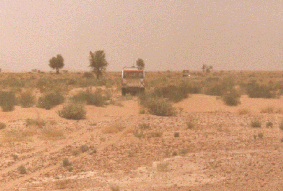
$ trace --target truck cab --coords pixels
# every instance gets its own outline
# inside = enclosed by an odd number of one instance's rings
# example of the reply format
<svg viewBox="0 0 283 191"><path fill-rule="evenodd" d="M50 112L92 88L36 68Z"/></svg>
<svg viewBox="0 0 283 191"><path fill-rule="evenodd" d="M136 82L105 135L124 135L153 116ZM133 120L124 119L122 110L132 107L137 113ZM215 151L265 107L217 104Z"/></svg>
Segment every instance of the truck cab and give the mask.
<svg viewBox="0 0 283 191"><path fill-rule="evenodd" d="M133 95L137 94L135 93L140 93L144 92L145 88L144 81L145 76L145 72L143 69L143 68L136 67L132 66L134 67L124 67L122 71L122 94L124 97L127 93L131 93Z"/></svg>

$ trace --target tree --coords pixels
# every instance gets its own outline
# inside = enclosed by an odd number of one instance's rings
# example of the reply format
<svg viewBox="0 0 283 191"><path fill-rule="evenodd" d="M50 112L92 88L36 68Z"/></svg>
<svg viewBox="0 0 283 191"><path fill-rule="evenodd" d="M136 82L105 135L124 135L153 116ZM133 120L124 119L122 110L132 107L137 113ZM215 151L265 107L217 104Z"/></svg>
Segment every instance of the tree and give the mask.
<svg viewBox="0 0 283 191"><path fill-rule="evenodd" d="M95 52L94 53L90 51L90 67L92 67L94 73L96 74L97 78L98 79L99 79L101 75L102 77L103 72L105 72L106 68L108 64L108 63L105 58L105 54L103 50L99 50Z"/></svg>
<svg viewBox="0 0 283 191"><path fill-rule="evenodd" d="M202 72L210 73L213 68L213 66L209 65L211 66L208 66L204 64L203 65L201 69L204 71Z"/></svg>
<svg viewBox="0 0 283 191"><path fill-rule="evenodd" d="M140 58L136 61L136 65L139 67L144 68L145 66L143 59L140 59Z"/></svg>
<svg viewBox="0 0 283 191"><path fill-rule="evenodd" d="M59 54L57 54L57 57L52 57L49 61L49 65L52 69L56 69L56 73L59 74L59 69L63 68L64 64L64 60L62 56Z"/></svg>

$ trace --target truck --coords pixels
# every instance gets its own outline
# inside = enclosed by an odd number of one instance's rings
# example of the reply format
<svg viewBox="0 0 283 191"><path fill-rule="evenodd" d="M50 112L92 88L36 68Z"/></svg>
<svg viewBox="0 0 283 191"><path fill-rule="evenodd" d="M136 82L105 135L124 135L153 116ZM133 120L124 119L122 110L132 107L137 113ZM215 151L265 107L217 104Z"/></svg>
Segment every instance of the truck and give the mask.
<svg viewBox="0 0 283 191"><path fill-rule="evenodd" d="M138 93L143 93L145 90L145 84L144 80L145 76L145 72L143 68L133 66L131 67L124 67L122 71L122 96L124 96L128 93L130 93L133 95L137 94Z"/></svg>

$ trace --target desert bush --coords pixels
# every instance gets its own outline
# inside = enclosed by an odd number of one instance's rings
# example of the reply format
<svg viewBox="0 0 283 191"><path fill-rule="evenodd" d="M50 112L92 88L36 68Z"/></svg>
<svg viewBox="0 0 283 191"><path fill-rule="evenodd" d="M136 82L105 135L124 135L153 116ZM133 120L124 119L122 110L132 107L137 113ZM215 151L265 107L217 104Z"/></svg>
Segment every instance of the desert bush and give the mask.
<svg viewBox="0 0 283 191"><path fill-rule="evenodd" d="M223 95L222 94L222 99L226 105L232 106L236 106L240 104L241 103L240 100L240 96L241 96L234 88L232 89Z"/></svg>
<svg viewBox="0 0 283 191"><path fill-rule="evenodd" d="M150 124L148 123L142 123L138 125L140 129L149 129L150 128Z"/></svg>
<svg viewBox="0 0 283 191"><path fill-rule="evenodd" d="M184 148L180 150L180 154L182 155L186 155L189 151L188 149Z"/></svg>
<svg viewBox="0 0 283 191"><path fill-rule="evenodd" d="M81 152L83 152L83 153L88 151L89 149L90 148L86 145L81 145L80 148Z"/></svg>
<svg viewBox="0 0 283 191"><path fill-rule="evenodd" d="M110 187L111 191L120 191L120 187L117 185L111 184Z"/></svg>
<svg viewBox="0 0 283 191"><path fill-rule="evenodd" d="M101 131L102 131L102 133L108 134L112 134L117 133L125 129L125 125L120 123L116 123L112 124L103 128Z"/></svg>
<svg viewBox="0 0 283 191"><path fill-rule="evenodd" d="M179 137L179 132L174 132L174 137Z"/></svg>
<svg viewBox="0 0 283 191"><path fill-rule="evenodd" d="M222 95L226 94L234 88L235 83L233 78L231 77L227 77L219 81L215 84L216 83L212 83L206 84L206 89L205 94L209 95L220 96L224 96Z"/></svg>
<svg viewBox="0 0 283 191"><path fill-rule="evenodd" d="M59 139L63 138L63 131L58 129L52 128L45 128L41 130L41 134L43 139Z"/></svg>
<svg viewBox="0 0 283 191"><path fill-rule="evenodd" d="M171 101L176 102L178 102L188 97L188 93L187 93L185 88L183 88L180 86L168 85L170 86L160 87L156 87L153 92L157 97L163 98L167 98Z"/></svg>
<svg viewBox="0 0 283 191"><path fill-rule="evenodd" d="M4 111L5 112L14 110L14 108L17 103L16 97L14 92L8 91L0 91L0 105L2 109L2 111Z"/></svg>
<svg viewBox="0 0 283 191"><path fill-rule="evenodd" d="M35 97L31 92L27 91L26 92L22 92L20 95L19 100L20 105L24 108L28 108L33 106L35 103Z"/></svg>
<svg viewBox="0 0 283 191"><path fill-rule="evenodd" d="M270 107L266 107L261 109L261 113L274 113L275 112L274 108L269 106Z"/></svg>
<svg viewBox="0 0 283 191"><path fill-rule="evenodd" d="M262 139L263 137L263 133L258 133L258 137Z"/></svg>
<svg viewBox="0 0 283 191"><path fill-rule="evenodd" d="M238 110L238 114L241 115L249 114L250 112L251 111L245 108L242 108Z"/></svg>
<svg viewBox="0 0 283 191"><path fill-rule="evenodd" d="M36 119L28 119L30 118L26 119L26 126L36 126L40 128L41 128L46 125L46 122L38 116Z"/></svg>
<svg viewBox="0 0 283 191"><path fill-rule="evenodd" d="M258 119L254 119L252 120L250 125L252 126L250 127L256 128L260 128L261 127L261 123Z"/></svg>
<svg viewBox="0 0 283 191"><path fill-rule="evenodd" d="M266 123L266 128L270 128L268 127L272 128L273 127L273 123L269 121Z"/></svg>
<svg viewBox="0 0 283 191"><path fill-rule="evenodd" d="M102 106L106 104L105 103L106 98L103 96L101 91L100 90L96 90L93 94L91 91L87 90L88 91L82 91L72 97L71 98L72 101L77 102L82 102L87 104L88 105Z"/></svg>
<svg viewBox="0 0 283 191"><path fill-rule="evenodd" d="M159 162L161 163L157 164L157 170L163 172L167 172L168 170L169 162Z"/></svg>
<svg viewBox="0 0 283 191"><path fill-rule="evenodd" d="M0 122L0 130L6 128L6 124L2 122Z"/></svg>
<svg viewBox="0 0 283 191"><path fill-rule="evenodd" d="M276 93L273 90L273 88L266 85L261 85L257 83L251 83L247 85L246 89L247 95L251 98L274 98L276 97Z"/></svg>
<svg viewBox="0 0 283 191"><path fill-rule="evenodd" d="M20 165L17 169L18 170L20 174L26 174L26 172L27 174L26 169L24 165Z"/></svg>
<svg viewBox="0 0 283 191"><path fill-rule="evenodd" d="M186 124L188 129L193 129L195 125L192 121L187 121Z"/></svg>
<svg viewBox="0 0 283 191"><path fill-rule="evenodd" d="M94 78L94 77L93 73L89 72L84 72L83 77L84 78Z"/></svg>
<svg viewBox="0 0 283 191"><path fill-rule="evenodd" d="M141 96L140 103L144 105L148 110L149 113L154 115L161 116L170 116L175 115L176 111L175 109L170 102L166 99L162 98L158 98L154 96L149 96L143 95L145 96Z"/></svg>
<svg viewBox="0 0 283 191"><path fill-rule="evenodd" d="M279 129L283 130L283 119L279 125Z"/></svg>
<svg viewBox="0 0 283 191"><path fill-rule="evenodd" d="M63 107L59 112L58 110L58 115L63 118L70 119L76 119L74 120L84 119L86 115L86 111L83 104L77 103L73 103L71 102L67 104L63 106Z"/></svg>
<svg viewBox="0 0 283 191"><path fill-rule="evenodd" d="M64 101L64 96L58 92L50 92L52 93L47 93L45 94L41 97L39 97L37 107L46 109L48 110L56 106L57 105L62 104Z"/></svg>
<svg viewBox="0 0 283 191"><path fill-rule="evenodd" d="M64 167L71 166L72 164L66 157L64 160L63 158L62 165Z"/></svg>

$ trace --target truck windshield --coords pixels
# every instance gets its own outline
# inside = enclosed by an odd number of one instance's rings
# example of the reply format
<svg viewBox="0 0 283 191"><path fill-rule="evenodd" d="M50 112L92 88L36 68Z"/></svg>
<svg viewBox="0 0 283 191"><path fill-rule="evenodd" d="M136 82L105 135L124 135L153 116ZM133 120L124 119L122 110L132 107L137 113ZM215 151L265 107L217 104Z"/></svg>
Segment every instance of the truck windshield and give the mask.
<svg viewBox="0 0 283 191"><path fill-rule="evenodd" d="M143 78L143 71L124 71L123 76L123 78Z"/></svg>

